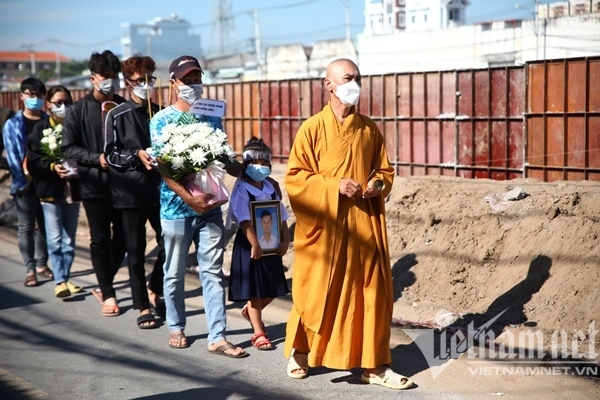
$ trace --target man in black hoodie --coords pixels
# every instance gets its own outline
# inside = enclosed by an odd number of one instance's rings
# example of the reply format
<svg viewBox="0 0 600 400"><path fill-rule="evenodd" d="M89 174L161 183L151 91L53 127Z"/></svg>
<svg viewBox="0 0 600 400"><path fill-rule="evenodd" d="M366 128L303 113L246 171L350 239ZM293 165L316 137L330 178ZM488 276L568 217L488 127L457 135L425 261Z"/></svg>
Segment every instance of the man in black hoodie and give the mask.
<svg viewBox="0 0 600 400"><path fill-rule="evenodd" d="M68 108L63 127L62 150L64 158L77 161L81 185L81 196L90 230L91 241L90 248L92 265L97 278L101 293L93 292L103 303L102 315L108 317L120 315L113 286L113 279L123 259L125 251L120 212L113 207L109 177L109 166L103 151L103 120L108 109L126 100L115 93L119 88L120 61L110 50L100 53L93 53L88 64L91 74L90 79L93 85L93 91Z"/></svg>
<svg viewBox="0 0 600 400"><path fill-rule="evenodd" d="M130 99L109 111L105 123L105 140L104 149L109 166L113 205L122 212L123 229L128 261L133 304L133 308L141 311L136 323L140 329L151 329L159 326L151 313L150 307L151 302L159 315L164 318L164 310L160 305L160 296L163 291L163 267L165 256L160 223L159 185L161 177L157 170L152 167L150 158L145 150L150 147L149 121L153 114L158 111L158 106L150 101L156 78L151 75L155 70L155 63L150 57L137 54L122 62L121 66L126 86L130 91ZM147 290L145 269L146 225L148 220L155 231L159 249Z"/></svg>

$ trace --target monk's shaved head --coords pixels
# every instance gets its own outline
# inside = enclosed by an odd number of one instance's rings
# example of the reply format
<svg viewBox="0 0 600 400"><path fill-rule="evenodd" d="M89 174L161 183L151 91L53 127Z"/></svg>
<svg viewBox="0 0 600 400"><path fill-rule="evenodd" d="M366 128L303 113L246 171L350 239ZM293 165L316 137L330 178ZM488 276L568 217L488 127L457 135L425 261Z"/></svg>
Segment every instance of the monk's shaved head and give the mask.
<svg viewBox="0 0 600 400"><path fill-rule="evenodd" d="M333 61L329 64L326 70L326 78L332 79L336 82L339 82L339 79L343 78L344 74L351 73L354 75L358 73L358 66L352 61L348 59L342 58Z"/></svg>

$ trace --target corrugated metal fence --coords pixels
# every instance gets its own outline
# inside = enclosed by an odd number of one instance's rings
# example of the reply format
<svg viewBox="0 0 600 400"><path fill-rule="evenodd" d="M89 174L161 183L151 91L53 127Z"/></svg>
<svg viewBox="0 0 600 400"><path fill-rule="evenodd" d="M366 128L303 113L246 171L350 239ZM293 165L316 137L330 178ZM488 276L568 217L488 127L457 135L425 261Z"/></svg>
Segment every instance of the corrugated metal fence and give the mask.
<svg viewBox="0 0 600 400"><path fill-rule="evenodd" d="M389 157L399 175L441 175L499 180L530 177L546 181L565 180L600 180L600 57L542 61L529 63L522 67L509 67L469 70L384 74L364 77L359 110L377 122L385 138ZM321 79L290 80L232 83L205 86L206 97L227 101L227 109L224 124L235 150L241 153L244 143L253 135L261 137L272 147L275 161L286 162L295 135L301 123L322 108L328 100L328 94L324 91ZM18 95L1 93L0 105L18 108ZM161 100L169 98L169 89L162 89ZM76 99L84 95L82 90L74 93ZM153 100L159 101L157 92Z"/></svg>

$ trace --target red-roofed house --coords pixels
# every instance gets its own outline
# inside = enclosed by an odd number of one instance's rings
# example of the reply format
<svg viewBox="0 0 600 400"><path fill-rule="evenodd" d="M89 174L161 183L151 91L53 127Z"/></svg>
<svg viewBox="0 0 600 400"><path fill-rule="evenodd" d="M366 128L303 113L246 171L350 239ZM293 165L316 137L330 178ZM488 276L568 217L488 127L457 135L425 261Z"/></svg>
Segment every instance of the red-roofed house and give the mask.
<svg viewBox="0 0 600 400"><path fill-rule="evenodd" d="M69 62L70 58L54 52L34 51L36 52L22 51L0 51L0 77L10 80L12 78L22 78L29 75L38 74L43 70L55 70L57 62Z"/></svg>

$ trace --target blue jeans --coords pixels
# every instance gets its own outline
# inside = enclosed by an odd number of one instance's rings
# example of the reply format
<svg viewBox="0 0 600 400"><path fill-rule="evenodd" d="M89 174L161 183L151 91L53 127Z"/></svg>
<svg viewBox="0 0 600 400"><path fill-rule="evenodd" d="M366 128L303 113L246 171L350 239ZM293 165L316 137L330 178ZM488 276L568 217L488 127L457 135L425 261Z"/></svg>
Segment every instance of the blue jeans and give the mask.
<svg viewBox="0 0 600 400"><path fill-rule="evenodd" d="M28 274L35 271L35 267L47 266L48 256L46 244L44 220L43 212L40 206L40 202L38 198L34 193L33 188L30 186L29 190L24 194L16 194L14 198L17 211L18 225L18 246ZM38 228L36 231L36 219Z"/></svg>
<svg viewBox="0 0 600 400"><path fill-rule="evenodd" d="M80 206L79 202L70 204L58 202L42 202L41 204L44 214L46 233L46 241L55 281L57 284L69 281L69 276L75 253L75 240Z"/></svg>
<svg viewBox="0 0 600 400"><path fill-rule="evenodd" d="M225 339L226 323L224 278L221 269L223 261L223 224L221 212L212 212L205 215L172 220L161 219L162 232L164 239L165 254L164 273L164 298L167 312L166 319L168 327L171 332L183 331L186 325L184 280L185 280L187 256L192 242L196 245L196 250L204 299L204 305L208 328L208 345L212 344Z"/></svg>

